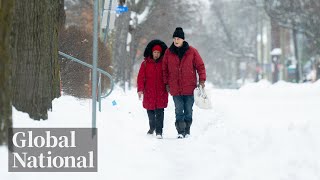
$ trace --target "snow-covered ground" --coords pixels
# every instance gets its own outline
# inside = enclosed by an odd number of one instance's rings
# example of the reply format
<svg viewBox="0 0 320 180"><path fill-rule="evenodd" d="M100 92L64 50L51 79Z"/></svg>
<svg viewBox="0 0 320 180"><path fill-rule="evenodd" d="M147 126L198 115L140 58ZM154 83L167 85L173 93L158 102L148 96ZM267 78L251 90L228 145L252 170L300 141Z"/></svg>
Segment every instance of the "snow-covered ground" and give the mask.
<svg viewBox="0 0 320 180"><path fill-rule="evenodd" d="M165 110L164 139L158 139L146 135L148 128L147 114L138 98L135 90L124 93L119 89L115 90L110 97L103 100L102 111L97 114L98 137L98 173L7 173L7 151L5 147L0 147L0 180L36 180L40 179L53 180L60 180L72 178L79 180L91 179L100 180L124 180L128 179L135 180L250 180L320 180L320 120L319 116L320 98L320 81L312 84L294 84L282 82L272 85L265 81L253 84L248 84L238 90L223 90L206 87L211 94L213 105L213 110L202 110L196 107L194 109L194 122L191 130L192 136L186 139L176 139L174 108L172 99L170 96L169 107ZM85 100L80 100L67 96L54 100L53 111L49 113L49 120L41 122L30 120L26 114L14 110L13 115L14 127L91 127L91 101ZM116 106L111 105L113 100L117 102Z"/></svg>

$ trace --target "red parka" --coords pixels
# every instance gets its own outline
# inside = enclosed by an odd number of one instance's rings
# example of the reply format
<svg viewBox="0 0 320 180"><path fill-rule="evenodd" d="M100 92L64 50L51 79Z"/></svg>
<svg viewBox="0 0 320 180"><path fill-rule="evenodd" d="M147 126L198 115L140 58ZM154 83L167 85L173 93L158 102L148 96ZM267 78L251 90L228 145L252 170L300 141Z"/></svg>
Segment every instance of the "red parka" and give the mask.
<svg viewBox="0 0 320 180"><path fill-rule="evenodd" d="M143 93L143 107L148 110L153 110L162 108L166 108L168 103L168 94L166 90L163 80L162 62L163 63L162 57L156 62L152 59L150 57L146 57L142 63L141 64L137 79L137 90L138 92L142 91Z"/></svg>
<svg viewBox="0 0 320 180"><path fill-rule="evenodd" d="M180 61L178 55L174 53L168 48L165 53L163 59L163 79L164 83L169 85L170 91L171 96L184 95L193 95L193 92L197 85L197 81L196 72L197 72L199 77L199 81L206 81L206 72L204 64L202 59L197 50L190 45Z"/></svg>

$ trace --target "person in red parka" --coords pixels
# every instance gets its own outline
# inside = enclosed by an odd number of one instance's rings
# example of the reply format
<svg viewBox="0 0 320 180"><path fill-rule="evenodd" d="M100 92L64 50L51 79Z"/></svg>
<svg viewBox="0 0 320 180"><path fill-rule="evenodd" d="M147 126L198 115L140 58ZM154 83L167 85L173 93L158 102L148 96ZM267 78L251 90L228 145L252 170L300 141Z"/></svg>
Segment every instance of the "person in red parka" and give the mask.
<svg viewBox="0 0 320 180"><path fill-rule="evenodd" d="M197 79L196 72L199 77L199 84L203 87L205 86L206 76L206 71L204 63L201 57L196 49L188 44L184 39L185 39L184 33L182 27L177 27L173 35L173 43L166 51L163 58L163 80L166 85L166 89L173 97L174 102L175 106L175 111L176 119L175 124L178 134L178 138L182 138L186 137L190 135L190 129L192 122L192 115L194 100L193 92L197 85Z"/></svg>
<svg viewBox="0 0 320 180"><path fill-rule="evenodd" d="M144 60L141 64L137 79L137 90L139 98L143 97L143 106L147 111L149 122L150 130L146 133L150 135L156 131L156 137L162 140L162 135L164 116L164 108L166 108L168 103L168 93L166 89L165 85L163 81L163 74L162 67L163 57L164 53L167 48L166 44L160 40L152 40L147 46L144 53Z"/></svg>

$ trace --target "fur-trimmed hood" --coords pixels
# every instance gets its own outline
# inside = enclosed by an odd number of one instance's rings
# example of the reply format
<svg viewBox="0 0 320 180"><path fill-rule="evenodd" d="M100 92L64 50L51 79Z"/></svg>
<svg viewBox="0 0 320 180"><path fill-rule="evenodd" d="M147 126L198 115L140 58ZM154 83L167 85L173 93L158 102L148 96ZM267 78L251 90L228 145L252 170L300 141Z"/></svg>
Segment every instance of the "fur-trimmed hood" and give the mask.
<svg viewBox="0 0 320 180"><path fill-rule="evenodd" d="M161 58L164 54L167 48L167 46L163 41L156 39L151 41L150 41L146 47L144 52L144 56L145 58L150 57L152 58L152 48L156 45L160 45L162 49L162 51L160 56Z"/></svg>

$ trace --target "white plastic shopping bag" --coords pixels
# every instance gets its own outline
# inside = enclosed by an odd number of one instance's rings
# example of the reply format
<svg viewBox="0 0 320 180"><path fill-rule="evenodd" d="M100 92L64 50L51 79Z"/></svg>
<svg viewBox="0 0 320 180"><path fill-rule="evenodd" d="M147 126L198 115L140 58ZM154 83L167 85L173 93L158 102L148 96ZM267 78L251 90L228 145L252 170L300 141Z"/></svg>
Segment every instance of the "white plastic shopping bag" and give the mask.
<svg viewBox="0 0 320 180"><path fill-rule="evenodd" d="M200 87L195 88L194 93L194 99L196 106L197 106L202 109L211 109L212 107L211 101L210 98L207 93L206 93L204 88L200 86Z"/></svg>

